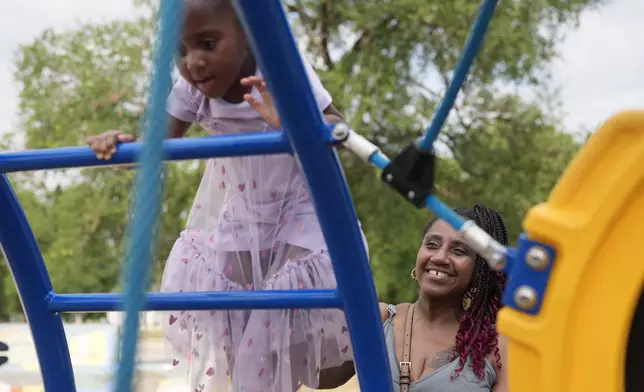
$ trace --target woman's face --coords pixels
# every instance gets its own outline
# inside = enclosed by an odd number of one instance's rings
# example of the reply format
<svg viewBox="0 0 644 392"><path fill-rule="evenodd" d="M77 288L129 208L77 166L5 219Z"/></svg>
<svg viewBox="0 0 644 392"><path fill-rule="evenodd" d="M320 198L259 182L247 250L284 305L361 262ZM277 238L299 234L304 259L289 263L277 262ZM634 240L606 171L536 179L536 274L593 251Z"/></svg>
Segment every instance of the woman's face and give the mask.
<svg viewBox="0 0 644 392"><path fill-rule="evenodd" d="M469 288L475 267L476 253L461 240L458 232L443 220L437 220L428 230L418 251L416 263L416 277L422 294L432 297L462 297Z"/></svg>

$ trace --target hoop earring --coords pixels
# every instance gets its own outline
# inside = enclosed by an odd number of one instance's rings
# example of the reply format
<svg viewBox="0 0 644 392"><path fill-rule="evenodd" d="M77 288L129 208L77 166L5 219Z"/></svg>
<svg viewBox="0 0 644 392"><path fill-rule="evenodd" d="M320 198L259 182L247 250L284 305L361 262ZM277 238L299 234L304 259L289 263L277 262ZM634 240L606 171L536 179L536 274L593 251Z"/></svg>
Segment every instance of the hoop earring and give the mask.
<svg viewBox="0 0 644 392"><path fill-rule="evenodd" d="M417 280L416 273L416 268L413 268L411 271L410 275L412 280L415 281Z"/></svg>

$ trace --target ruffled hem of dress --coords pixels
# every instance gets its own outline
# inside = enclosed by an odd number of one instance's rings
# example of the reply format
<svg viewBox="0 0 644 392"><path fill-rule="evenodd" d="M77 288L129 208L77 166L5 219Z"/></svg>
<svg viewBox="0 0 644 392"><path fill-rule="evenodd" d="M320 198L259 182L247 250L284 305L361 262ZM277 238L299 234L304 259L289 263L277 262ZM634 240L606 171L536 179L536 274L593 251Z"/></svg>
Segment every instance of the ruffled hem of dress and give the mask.
<svg viewBox="0 0 644 392"><path fill-rule="evenodd" d="M222 390L226 390L232 385L234 391L277 391L290 390L292 381L312 387L317 386L320 370L341 365L353 356L344 313L336 309L301 309L267 310L170 311L163 326L175 367L182 361L188 365L190 383L194 390L213 385ZM218 270L205 256L195 240L183 235L175 244L167 264L161 290L167 292L213 291L220 292L240 291L246 289L226 276L225 271ZM309 252L301 257L286 262L279 271L265 280L263 286L264 290L285 290L335 288L336 283L330 258L326 251Z"/></svg>

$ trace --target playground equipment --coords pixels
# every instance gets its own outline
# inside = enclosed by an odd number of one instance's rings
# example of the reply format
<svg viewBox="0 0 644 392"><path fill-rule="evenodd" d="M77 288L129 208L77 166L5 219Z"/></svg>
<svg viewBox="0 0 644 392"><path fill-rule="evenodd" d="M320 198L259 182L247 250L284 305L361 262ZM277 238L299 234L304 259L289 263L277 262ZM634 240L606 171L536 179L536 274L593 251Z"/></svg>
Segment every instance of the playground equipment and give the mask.
<svg viewBox="0 0 644 392"><path fill-rule="evenodd" d="M641 248L644 212L644 111L632 111L619 114L610 119L594 134L565 171L546 202L531 209L523 223L528 237L520 242L519 248L533 242L509 274L515 282L506 289L506 304L513 296L516 304L500 311L497 328L509 339L510 390L523 392L644 391L643 365L644 351L644 298L641 293L644 280L644 265ZM548 249L557 249L556 258Z"/></svg>
<svg viewBox="0 0 644 392"><path fill-rule="evenodd" d="M332 146L339 143L382 171L382 180L415 206L428 208L462 232L466 241L496 269L508 272L512 276L504 297L505 308L499 316L499 328L509 339L508 367L511 391L573 392L593 390L634 392L644 372L629 370L642 361L642 304L636 316L636 329L629 328L644 280L644 264L639 261L637 229L644 216L644 161L644 112L627 112L611 119L597 132L564 174L548 201L529 212L517 249L506 249L475 225L464 221L432 194L434 156L431 149L475 57L497 2L485 0L449 89L423 140L411 144L390 161L374 146L345 125L327 126L318 111L280 0L236 0L235 5L246 28L284 124L285 131L180 140L164 140L164 97L181 11L180 1L161 1L161 38L152 90L146 142L123 145L110 162L98 161L88 148L69 148L0 154L0 173L30 170L140 162L140 174L131 235L125 294L55 294L35 239L6 175L0 175L0 240L19 290L37 349L47 391L75 391L74 378L59 312L126 310L127 315L116 391L130 391L140 310L344 307L352 337L361 390L370 392L391 391L391 381L373 281L347 186ZM337 276L338 290L302 290L294 292L180 293L144 293L153 229L157 220L160 190L158 180L162 161L272 153L295 153L307 177ZM627 347L630 341L628 372L625 380ZM298 105L288 104L297 95Z"/></svg>

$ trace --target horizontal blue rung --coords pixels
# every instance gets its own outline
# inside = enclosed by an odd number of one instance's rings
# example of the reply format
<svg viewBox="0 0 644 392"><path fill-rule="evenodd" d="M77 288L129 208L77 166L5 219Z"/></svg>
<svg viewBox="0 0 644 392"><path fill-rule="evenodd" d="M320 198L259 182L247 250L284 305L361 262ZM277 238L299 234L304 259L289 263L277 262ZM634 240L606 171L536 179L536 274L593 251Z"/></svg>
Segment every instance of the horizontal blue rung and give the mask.
<svg viewBox="0 0 644 392"><path fill-rule="evenodd" d="M292 152L287 136L281 132L255 132L251 133L164 140L165 160L179 160L202 159L220 157L288 153ZM4 173L24 171L124 164L136 162L137 158L142 146L142 142L120 144L116 154L108 161L97 159L94 152L89 147L71 147L0 153L0 173Z"/></svg>
<svg viewBox="0 0 644 392"><path fill-rule="evenodd" d="M147 303L144 308L148 311L155 310L200 310L223 309L283 309L306 308L343 308L343 300L339 292L333 289L319 289L317 290L260 291L218 292L197 292L149 293ZM123 295L115 293L81 294L55 294L51 293L48 299L50 310L56 312L93 312L122 311Z"/></svg>

